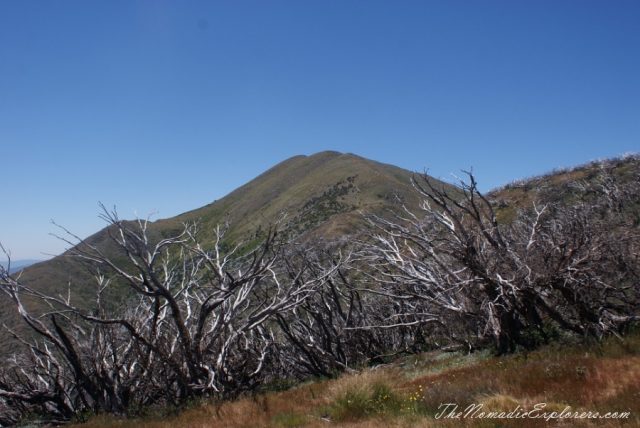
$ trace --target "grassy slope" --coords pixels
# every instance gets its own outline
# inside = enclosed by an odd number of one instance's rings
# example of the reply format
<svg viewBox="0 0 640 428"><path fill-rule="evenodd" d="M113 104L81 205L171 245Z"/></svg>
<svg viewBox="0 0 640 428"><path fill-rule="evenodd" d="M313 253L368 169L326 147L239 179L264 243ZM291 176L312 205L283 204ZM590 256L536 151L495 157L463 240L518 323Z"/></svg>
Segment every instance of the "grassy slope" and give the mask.
<svg viewBox="0 0 640 428"><path fill-rule="evenodd" d="M282 162L220 200L199 209L185 213L169 220L157 222L159 226L198 220L204 230L210 230L218 223L229 219L231 223L230 236L232 240L249 237L260 226L264 227L286 212L287 216L286 221L291 222L301 215L309 214L304 207L310 201L334 190L336 201L343 209L321 222L325 230L335 230L354 232L355 228L346 226L356 217L360 217L358 210L381 211L397 203L393 195L408 199L409 204L419 202L412 194L409 179L413 173L403 169L369 160L350 154L343 154L336 152L323 152L310 156L297 156ZM345 190L349 184L346 180L351 176L353 187ZM344 189L345 195L335 191ZM330 200L329 194L324 205Z"/></svg>
<svg viewBox="0 0 640 428"><path fill-rule="evenodd" d="M640 426L640 335L629 335L623 340L612 338L598 344L554 344L533 352L498 358L485 353L471 354L433 352L398 360L391 365L334 380L303 384L289 391L248 397L233 402L196 404L178 415L169 416L151 411L147 418L125 421L106 416L93 417L87 424L77 425L86 428L110 426L159 428L200 427L387 427L539 427L558 426L558 420L547 420L533 418L492 420L467 417L458 419L436 418L440 403L457 403L461 411L471 404L482 404L484 411L508 412L519 408L524 413L540 403L546 403L545 412L560 412L569 405L572 412L630 412L628 419L564 419L561 426L597 427Z"/></svg>
<svg viewBox="0 0 640 428"><path fill-rule="evenodd" d="M534 201L538 204L542 203L561 204L568 205L575 201L579 192L576 187L582 184L596 185L601 178L603 168L609 169L612 177L618 185L640 180L640 157L636 156L625 159L612 159L592 162L567 169L563 169L538 176L514 181L500 188L491 191L487 194L498 202L497 219L504 221L510 221L514 216L516 210L525 209L530 209ZM629 209L638 209L637 204Z"/></svg>

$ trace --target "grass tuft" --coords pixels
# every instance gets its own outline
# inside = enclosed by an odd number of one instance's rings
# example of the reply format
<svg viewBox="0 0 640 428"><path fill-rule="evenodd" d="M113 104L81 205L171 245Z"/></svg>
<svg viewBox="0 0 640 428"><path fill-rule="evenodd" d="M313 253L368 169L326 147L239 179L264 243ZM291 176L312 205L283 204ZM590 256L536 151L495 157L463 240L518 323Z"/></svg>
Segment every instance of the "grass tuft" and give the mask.
<svg viewBox="0 0 640 428"><path fill-rule="evenodd" d="M283 413L281 414L277 414L271 421L272 424L280 427L291 428L300 427L304 426L308 424L308 420L307 416L301 414L287 413Z"/></svg>
<svg viewBox="0 0 640 428"><path fill-rule="evenodd" d="M355 375L346 376L334 382L328 391L329 405L320 411L325 412L335 421L354 421L375 416L393 416L400 411L402 399L395 389L397 378L393 373L385 370L371 370Z"/></svg>

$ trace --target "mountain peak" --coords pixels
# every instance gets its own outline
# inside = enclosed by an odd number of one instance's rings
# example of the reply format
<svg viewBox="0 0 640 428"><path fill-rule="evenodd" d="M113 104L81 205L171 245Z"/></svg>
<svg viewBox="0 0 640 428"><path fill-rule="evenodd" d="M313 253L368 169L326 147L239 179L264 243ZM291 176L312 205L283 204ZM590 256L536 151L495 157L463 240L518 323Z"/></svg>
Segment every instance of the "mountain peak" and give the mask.
<svg viewBox="0 0 640 428"><path fill-rule="evenodd" d="M393 166L372 161L353 154L334 151L324 151L307 156L303 155L294 156L279 163L221 199L202 208L185 213L175 218L156 222L198 221L207 228L230 218L232 225L231 235L235 237L250 234L252 229L259 228L261 224L274 221L286 212L289 221L299 223L300 230L318 227L326 221L341 220L352 223L354 217L362 218L357 212L361 210L367 211L380 209L384 206L398 203L394 194L402 194L405 198L412 193L410 182L412 172Z"/></svg>

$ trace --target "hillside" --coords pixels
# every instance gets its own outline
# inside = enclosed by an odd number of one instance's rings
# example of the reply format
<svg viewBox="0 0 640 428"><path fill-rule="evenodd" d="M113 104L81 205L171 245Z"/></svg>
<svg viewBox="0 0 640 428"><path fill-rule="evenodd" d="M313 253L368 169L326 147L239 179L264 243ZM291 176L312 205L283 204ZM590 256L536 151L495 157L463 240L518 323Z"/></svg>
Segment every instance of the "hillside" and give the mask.
<svg viewBox="0 0 640 428"><path fill-rule="evenodd" d="M289 427L349 427L353 428L402 427L467 427L471 428L498 427L508 428L537 427L637 427L640 423L640 339L636 333L623 339L611 338L603 342L586 344L556 343L532 352L497 358L484 351L472 354L435 351L398 359L391 363L364 370L356 375L344 375L337 379L314 380L295 385L291 390L281 391L278 384L272 384L270 392L225 402L195 402L176 415L169 409L149 409L144 417L125 421L108 415L89 416L86 423L72 425L79 428L119 427L123 428L252 427L284 428ZM454 403L457 407L443 407L442 403Z"/></svg>
<svg viewBox="0 0 640 428"><path fill-rule="evenodd" d="M630 186L634 188L640 186L640 157L631 155L626 157L600 160L567 168L558 169L538 176L517 179L499 188L491 190L487 195L495 201L499 215L499 220L508 221L513 218L516 211L531 209L533 203L569 205L578 200L591 198L597 193L606 193L615 210L638 211L638 203L632 203L622 207L625 195L621 193L624 186Z"/></svg>

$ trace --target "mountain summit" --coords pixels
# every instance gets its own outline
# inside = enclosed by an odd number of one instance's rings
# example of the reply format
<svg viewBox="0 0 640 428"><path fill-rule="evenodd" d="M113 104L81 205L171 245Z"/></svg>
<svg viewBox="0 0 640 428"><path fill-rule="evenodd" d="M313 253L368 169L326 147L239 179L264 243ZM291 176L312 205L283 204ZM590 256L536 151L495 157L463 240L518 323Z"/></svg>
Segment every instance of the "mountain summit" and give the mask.
<svg viewBox="0 0 640 428"><path fill-rule="evenodd" d="M173 218L156 222L162 228L197 220L204 231L222 223L230 223L229 239L249 238L249 234L284 215L284 223L296 233L314 232L318 234L331 236L353 232L356 225L362 222L361 212L382 212L403 200L415 203L419 200L413 195L410 182L411 172L394 166L373 161L349 153L345 154L332 151L327 151L308 156L296 156L283 161L221 199L201 208L185 213Z"/></svg>

